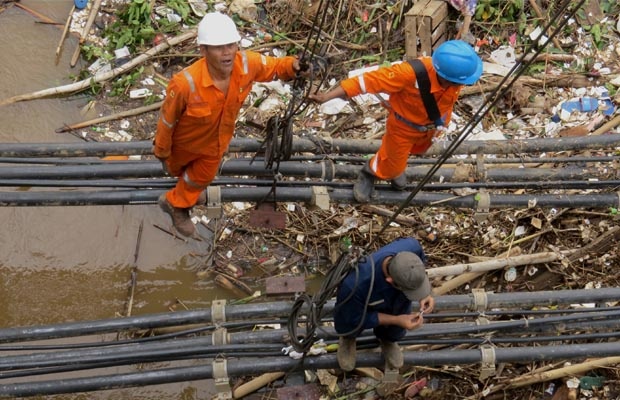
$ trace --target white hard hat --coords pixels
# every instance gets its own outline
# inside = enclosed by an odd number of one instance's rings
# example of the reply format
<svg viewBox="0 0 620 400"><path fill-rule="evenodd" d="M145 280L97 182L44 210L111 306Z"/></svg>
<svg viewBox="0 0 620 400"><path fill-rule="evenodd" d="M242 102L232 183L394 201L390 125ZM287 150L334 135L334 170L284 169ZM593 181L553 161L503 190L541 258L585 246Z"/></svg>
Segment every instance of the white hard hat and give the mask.
<svg viewBox="0 0 620 400"><path fill-rule="evenodd" d="M241 39L234 21L227 15L217 12L212 12L205 15L199 24L198 29L197 40L199 45L224 45L234 43L240 41Z"/></svg>

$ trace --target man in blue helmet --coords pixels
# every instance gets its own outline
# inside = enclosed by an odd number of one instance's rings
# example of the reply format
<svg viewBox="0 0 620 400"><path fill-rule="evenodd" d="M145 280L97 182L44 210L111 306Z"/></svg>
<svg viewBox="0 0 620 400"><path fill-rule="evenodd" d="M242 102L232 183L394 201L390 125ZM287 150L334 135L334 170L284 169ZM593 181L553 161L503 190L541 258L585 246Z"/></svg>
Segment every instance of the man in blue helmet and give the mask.
<svg viewBox="0 0 620 400"><path fill-rule="evenodd" d="M366 93L389 93L389 113L386 123L386 132L383 137L381 146L377 152L363 167L354 186L353 193L356 200L362 203L369 202L374 186L375 178L390 181L393 189L404 190L407 183L406 170L409 154L423 154L432 144L432 140L450 120L453 108L463 85L471 85L478 81L482 73L482 61L470 44L460 40L451 40L443 43L435 50L432 57L419 57L430 83L430 93L436 104L439 118L433 119L429 116L419 85L421 80L411 63L405 62L381 68L341 81L339 86L327 92L312 94L309 98L321 103L338 97L349 98Z"/></svg>

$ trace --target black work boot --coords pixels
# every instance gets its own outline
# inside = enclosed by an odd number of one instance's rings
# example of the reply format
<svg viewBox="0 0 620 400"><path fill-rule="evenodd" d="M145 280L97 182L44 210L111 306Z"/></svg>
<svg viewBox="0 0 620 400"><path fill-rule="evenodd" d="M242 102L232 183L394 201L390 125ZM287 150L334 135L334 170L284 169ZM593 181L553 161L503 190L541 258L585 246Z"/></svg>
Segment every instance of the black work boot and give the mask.
<svg viewBox="0 0 620 400"><path fill-rule="evenodd" d="M353 189L353 193L354 197L358 202L363 203L367 203L370 201L370 197L374 188L375 175L371 170L367 162L360 171L357 180L354 185Z"/></svg>
<svg viewBox="0 0 620 400"><path fill-rule="evenodd" d="M177 208L172 206L168 201L165 193L159 197L158 202L159 205L162 210L171 216L173 225L178 232L184 236L189 237L193 236L195 232L195 228L193 223L189 215L189 208Z"/></svg>
<svg viewBox="0 0 620 400"><path fill-rule="evenodd" d="M403 191L406 189L407 185L407 180L406 173L404 172L398 176L394 178L390 181L391 185L392 188L399 191Z"/></svg>

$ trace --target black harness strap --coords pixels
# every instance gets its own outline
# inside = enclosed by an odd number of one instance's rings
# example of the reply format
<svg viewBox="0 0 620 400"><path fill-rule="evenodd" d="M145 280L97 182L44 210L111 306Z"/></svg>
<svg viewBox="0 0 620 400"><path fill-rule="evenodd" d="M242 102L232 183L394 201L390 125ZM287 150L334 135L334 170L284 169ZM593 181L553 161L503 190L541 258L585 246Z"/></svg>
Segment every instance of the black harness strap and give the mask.
<svg viewBox="0 0 620 400"><path fill-rule="evenodd" d="M427 70L423 63L418 59L408 60L415 73L422 100L429 118L436 126L440 126L444 125L435 99L430 90L430 81Z"/></svg>

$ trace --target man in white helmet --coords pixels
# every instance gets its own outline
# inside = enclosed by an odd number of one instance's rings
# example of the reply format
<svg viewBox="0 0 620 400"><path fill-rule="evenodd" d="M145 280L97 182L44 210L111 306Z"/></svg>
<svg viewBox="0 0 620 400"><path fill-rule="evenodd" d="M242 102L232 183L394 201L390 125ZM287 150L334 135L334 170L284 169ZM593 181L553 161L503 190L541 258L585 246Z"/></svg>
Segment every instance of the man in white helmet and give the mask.
<svg viewBox="0 0 620 400"><path fill-rule="evenodd" d="M263 82L277 79L288 80L293 78L300 69L299 61L294 57L273 58L250 51L239 51L238 43L241 38L233 20L225 14L214 12L204 16L198 27L198 41L202 58L172 77L167 89L167 95L160 110L160 116L154 141L153 152L171 175L179 177L176 187L159 197L159 206L171 216L173 224L177 231L184 236L191 236L196 232L189 213L201 194L215 177L221 160L228 147L233 135L237 116L255 81Z"/></svg>

